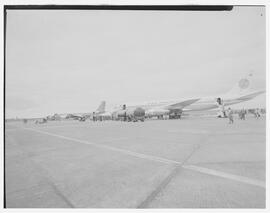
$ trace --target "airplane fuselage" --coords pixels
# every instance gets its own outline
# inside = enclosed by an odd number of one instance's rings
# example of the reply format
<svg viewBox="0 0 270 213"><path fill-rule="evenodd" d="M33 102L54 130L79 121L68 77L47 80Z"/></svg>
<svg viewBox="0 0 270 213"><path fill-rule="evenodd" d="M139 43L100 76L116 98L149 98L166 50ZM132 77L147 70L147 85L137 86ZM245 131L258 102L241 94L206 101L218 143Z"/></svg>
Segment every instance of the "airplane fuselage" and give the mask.
<svg viewBox="0 0 270 213"><path fill-rule="evenodd" d="M251 92L244 95L232 96L224 95L208 97L198 98L198 100L184 108L183 111L202 111L215 109L220 107L218 103L217 100L219 98L221 99L224 106L227 106L240 103L246 101L250 100L262 93L264 93L264 91L257 91L255 92ZM153 109L166 109L166 106L171 105L177 102L177 100L173 100L175 101L156 101L146 102L138 104L127 104L127 108L130 109L134 109L139 107L144 109L145 110L150 112ZM168 113L164 111L164 114ZM118 108L121 109L121 107ZM162 112L159 113L162 114Z"/></svg>
<svg viewBox="0 0 270 213"><path fill-rule="evenodd" d="M188 106L185 110L186 111L199 111L210 110L215 109L219 107L219 105L217 101L217 98L220 98L225 106L228 106L236 104L247 101L252 99L260 94L264 93L264 91L258 91L254 92L251 92L247 94L243 95L229 97L225 95L225 96L219 95L221 96L212 97L208 97L202 98L196 102Z"/></svg>

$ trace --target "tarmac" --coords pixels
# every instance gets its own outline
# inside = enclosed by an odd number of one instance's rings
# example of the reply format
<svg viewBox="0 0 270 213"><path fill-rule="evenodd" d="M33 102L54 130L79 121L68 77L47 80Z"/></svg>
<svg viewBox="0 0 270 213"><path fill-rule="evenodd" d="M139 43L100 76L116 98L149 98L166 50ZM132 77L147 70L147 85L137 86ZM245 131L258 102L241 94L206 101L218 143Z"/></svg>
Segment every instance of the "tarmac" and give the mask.
<svg viewBox="0 0 270 213"><path fill-rule="evenodd" d="M234 124L228 124L228 119L208 118L186 118L179 120L151 120L143 122L127 122L107 121L103 122L53 121L43 124L15 122L7 122L5 129L5 196L7 208L265 208L266 202L265 175L266 143L266 122L264 117L257 119L249 117L244 121L236 119Z"/></svg>

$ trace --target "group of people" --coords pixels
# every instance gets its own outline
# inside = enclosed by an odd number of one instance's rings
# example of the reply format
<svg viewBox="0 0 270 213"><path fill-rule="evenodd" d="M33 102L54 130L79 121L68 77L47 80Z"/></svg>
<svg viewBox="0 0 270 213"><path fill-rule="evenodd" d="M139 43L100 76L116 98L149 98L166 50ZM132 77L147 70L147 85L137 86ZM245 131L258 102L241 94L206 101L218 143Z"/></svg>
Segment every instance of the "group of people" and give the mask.
<svg viewBox="0 0 270 213"><path fill-rule="evenodd" d="M223 118L224 118L228 117L229 121L229 124L233 124L234 123L234 119L233 114L236 112L229 107L226 111L225 106L221 98L217 98L217 105L219 109L218 117ZM246 118L247 113L249 112L253 114L254 114L255 118L257 118L257 119L261 117L261 112L264 113L258 108L257 108L253 110L245 110L244 108L239 111L237 110L239 117L240 120L245 120Z"/></svg>
<svg viewBox="0 0 270 213"><path fill-rule="evenodd" d="M233 110L230 108L228 108L227 115L229 120L229 124L233 124L234 122L233 114L234 114ZM246 118L247 110L243 109L238 112L239 118L241 120L245 120ZM260 116L261 117L259 108L256 108L254 111L254 115L256 119L257 117L257 120Z"/></svg>
<svg viewBox="0 0 270 213"><path fill-rule="evenodd" d="M245 115L246 117L247 111L244 109L243 109L238 112L239 116L240 121L241 120L245 120Z"/></svg>
<svg viewBox="0 0 270 213"><path fill-rule="evenodd" d="M259 119L257 118L261 117L259 108L257 108L257 110L256 108L254 112L255 118Z"/></svg>

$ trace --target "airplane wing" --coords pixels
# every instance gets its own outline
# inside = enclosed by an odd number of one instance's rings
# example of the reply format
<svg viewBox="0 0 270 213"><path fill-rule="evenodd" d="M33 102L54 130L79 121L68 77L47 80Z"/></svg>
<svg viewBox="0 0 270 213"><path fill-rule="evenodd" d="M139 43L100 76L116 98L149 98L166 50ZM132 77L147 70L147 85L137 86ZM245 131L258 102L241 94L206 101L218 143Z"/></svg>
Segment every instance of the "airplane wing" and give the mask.
<svg viewBox="0 0 270 213"><path fill-rule="evenodd" d="M179 114L180 113L181 115L181 113L185 107L199 100L200 99L190 99L188 100L180 101L176 101L172 103L157 107L152 108L147 110L146 113L147 115L152 116L159 116L167 114L170 114L172 112Z"/></svg>
<svg viewBox="0 0 270 213"><path fill-rule="evenodd" d="M194 103L199 100L198 98L196 99L191 99L179 102L174 103L167 106L166 108L170 110L174 110L178 109L177 110L185 108L185 107Z"/></svg>
<svg viewBox="0 0 270 213"><path fill-rule="evenodd" d="M78 119L85 119L91 116L90 114L69 114L68 113L67 118Z"/></svg>

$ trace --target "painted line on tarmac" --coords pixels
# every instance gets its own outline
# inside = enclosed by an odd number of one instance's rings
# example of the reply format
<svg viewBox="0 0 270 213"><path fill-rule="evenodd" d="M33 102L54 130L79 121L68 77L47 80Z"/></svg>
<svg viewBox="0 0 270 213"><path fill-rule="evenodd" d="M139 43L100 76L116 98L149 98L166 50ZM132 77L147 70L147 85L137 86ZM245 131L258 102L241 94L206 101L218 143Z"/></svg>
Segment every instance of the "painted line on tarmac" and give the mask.
<svg viewBox="0 0 270 213"><path fill-rule="evenodd" d="M198 131L194 130L196 131L190 130L186 130L183 129L179 130L168 130L169 133L176 133L191 134L208 134L211 132L207 131L201 130Z"/></svg>
<svg viewBox="0 0 270 213"><path fill-rule="evenodd" d="M139 158L144 159L150 160L167 164L174 164L182 166L183 168L202 173L215 176L240 182L260 187L265 188L265 183L262 181L256 180L242 176L235 175L226 173L223 172L210 169L196 166L192 165L185 165L181 162L176 161L150 155L143 154L123 149L119 148L112 147L107 145L98 144L91 142L74 138L64 136L48 132L30 128L23 128L26 130L32 131L43 134L47 135L52 136L70 141L76 142L96 147L114 151Z"/></svg>
<svg viewBox="0 0 270 213"><path fill-rule="evenodd" d="M265 132L238 132L234 131L228 132L213 132L201 130L201 131L186 130L180 129L182 130L168 130L169 133L175 133L192 134L211 134L212 136L229 135L258 135L265 134Z"/></svg>
<svg viewBox="0 0 270 213"><path fill-rule="evenodd" d="M71 125L59 125L51 126L53 125L49 126L38 126L34 128L40 129L55 128L70 127L100 127L98 126L92 126L85 124L76 124L78 125L74 124L69 124Z"/></svg>
<svg viewBox="0 0 270 213"><path fill-rule="evenodd" d="M123 149L110 146L101 144L99 144L83 140L69 137L64 136L48 132L30 128L24 128L24 129L36 132L47 135L52 136L63 139L67 140L84 144L91 145L95 147L102 148L118 152L139 158L144 159L152 160L153 161L160 162L168 164L173 164L182 165L182 163L177 161L171 160L164 158L139 153ZM109 143L112 140L108 140ZM107 141L102 141L105 142Z"/></svg>
<svg viewBox="0 0 270 213"><path fill-rule="evenodd" d="M104 122L100 123L101 122L92 123L87 122L85 123L72 123L64 125L45 125L47 124L35 125L35 127L33 128L38 129L54 128L71 127L87 127L96 128L102 127L104 126L98 124L104 124ZM26 128L32 128L30 127L23 127Z"/></svg>
<svg viewBox="0 0 270 213"><path fill-rule="evenodd" d="M19 128L15 128L11 129L5 129L6 132L10 132L19 130Z"/></svg>
<svg viewBox="0 0 270 213"><path fill-rule="evenodd" d="M265 183L262 181L257 180L249 178L242 176L230 174L219 171L214 170L202 167L191 165L183 165L182 167L186 169L187 169L205 174L211 175L214 176L222 177L223 178L232 180L247 184L254 185L259 187L266 188Z"/></svg>
<svg viewBox="0 0 270 213"><path fill-rule="evenodd" d="M127 140L130 138L126 137L121 137L117 138L106 138L103 140L101 141L104 142L109 142L120 141Z"/></svg>

